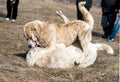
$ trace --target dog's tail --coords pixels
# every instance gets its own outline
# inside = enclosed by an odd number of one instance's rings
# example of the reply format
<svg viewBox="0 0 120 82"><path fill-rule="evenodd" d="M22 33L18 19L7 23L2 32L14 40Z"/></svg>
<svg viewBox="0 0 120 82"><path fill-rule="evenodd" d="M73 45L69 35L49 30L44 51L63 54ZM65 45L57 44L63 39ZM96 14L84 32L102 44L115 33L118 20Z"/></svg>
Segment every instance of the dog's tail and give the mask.
<svg viewBox="0 0 120 82"><path fill-rule="evenodd" d="M95 46L97 50L104 50L109 54L114 54L114 52L113 48L106 44L100 43L96 43Z"/></svg>
<svg viewBox="0 0 120 82"><path fill-rule="evenodd" d="M91 25L92 29L93 28L94 22L94 20L91 14L90 13L84 6L86 3L87 2L83 1L79 3L79 8L83 16L85 21L90 25Z"/></svg>

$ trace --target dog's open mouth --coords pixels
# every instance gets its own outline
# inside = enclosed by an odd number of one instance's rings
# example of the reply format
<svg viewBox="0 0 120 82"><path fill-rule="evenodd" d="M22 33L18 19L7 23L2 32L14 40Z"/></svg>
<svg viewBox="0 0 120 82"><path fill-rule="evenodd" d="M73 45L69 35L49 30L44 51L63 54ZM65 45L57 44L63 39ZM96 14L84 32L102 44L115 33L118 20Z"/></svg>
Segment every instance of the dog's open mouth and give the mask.
<svg viewBox="0 0 120 82"><path fill-rule="evenodd" d="M28 47L29 49L39 47L41 46L36 44L34 45L28 45Z"/></svg>
<svg viewBox="0 0 120 82"><path fill-rule="evenodd" d="M28 43L28 48L29 48L32 49L30 48L40 47L40 45L35 41L29 40Z"/></svg>

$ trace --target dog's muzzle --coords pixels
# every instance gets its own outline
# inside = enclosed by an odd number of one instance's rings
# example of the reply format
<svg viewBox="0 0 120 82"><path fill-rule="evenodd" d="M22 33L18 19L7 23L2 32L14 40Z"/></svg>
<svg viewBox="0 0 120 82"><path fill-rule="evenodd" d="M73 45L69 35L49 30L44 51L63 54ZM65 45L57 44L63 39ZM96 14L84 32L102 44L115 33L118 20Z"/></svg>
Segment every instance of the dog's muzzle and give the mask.
<svg viewBox="0 0 120 82"><path fill-rule="evenodd" d="M31 46L29 43L28 48L32 48L32 44Z"/></svg>

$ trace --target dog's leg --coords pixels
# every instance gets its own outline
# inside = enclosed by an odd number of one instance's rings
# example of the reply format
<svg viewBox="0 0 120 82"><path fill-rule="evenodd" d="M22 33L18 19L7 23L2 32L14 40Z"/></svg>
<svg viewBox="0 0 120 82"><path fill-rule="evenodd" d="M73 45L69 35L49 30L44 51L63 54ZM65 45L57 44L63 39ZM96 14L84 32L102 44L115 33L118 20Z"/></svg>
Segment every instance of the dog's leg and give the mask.
<svg viewBox="0 0 120 82"><path fill-rule="evenodd" d="M84 24L83 29L84 30L80 30L78 33L78 37L80 41L81 45L83 49L83 52L87 57L88 53L88 43L92 40L92 36L91 32L93 28L94 22L94 20L91 14L90 13L90 12L83 6L87 3L83 1L84 2L80 2L79 4L79 8L83 15L85 19L85 22L87 22L87 24Z"/></svg>
<svg viewBox="0 0 120 82"><path fill-rule="evenodd" d="M79 42L83 50L83 52L87 57L88 53L88 44L91 40L92 39L91 36L92 36L91 33L91 29L85 29L78 32L78 38L80 42ZM86 26L85 28L87 28Z"/></svg>
<svg viewBox="0 0 120 82"><path fill-rule="evenodd" d="M88 42L84 41L79 41L81 42L82 50L83 48L83 52L87 58L88 54L89 56L88 48L89 50L88 46Z"/></svg>
<svg viewBox="0 0 120 82"><path fill-rule="evenodd" d="M61 12L63 11L56 11L56 14L64 20L65 24L69 22L69 19Z"/></svg>
<svg viewBox="0 0 120 82"><path fill-rule="evenodd" d="M48 47L52 49L56 49L57 45L57 41L56 43L57 39L56 41L57 35L56 30L55 29L51 27L50 31L49 32L48 45Z"/></svg>

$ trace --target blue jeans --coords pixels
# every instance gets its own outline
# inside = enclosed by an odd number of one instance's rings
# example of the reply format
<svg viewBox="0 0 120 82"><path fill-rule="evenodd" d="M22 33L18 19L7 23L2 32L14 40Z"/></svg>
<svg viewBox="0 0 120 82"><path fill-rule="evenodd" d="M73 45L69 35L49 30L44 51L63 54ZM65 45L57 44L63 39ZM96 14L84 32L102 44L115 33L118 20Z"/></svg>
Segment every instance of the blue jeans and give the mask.
<svg viewBox="0 0 120 82"><path fill-rule="evenodd" d="M117 34L119 30L120 26L120 14L119 12L117 23L116 23L112 32L111 36L115 37Z"/></svg>

